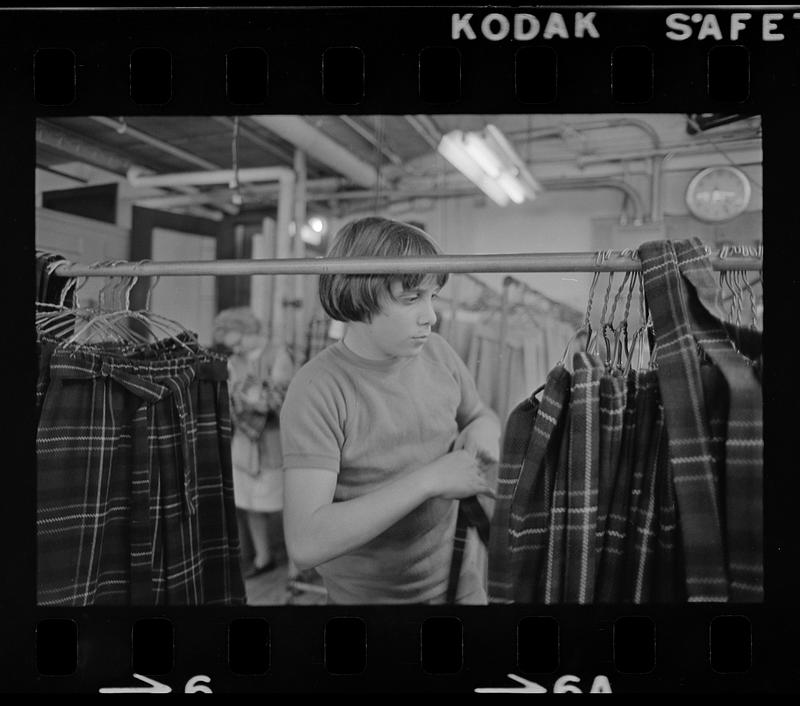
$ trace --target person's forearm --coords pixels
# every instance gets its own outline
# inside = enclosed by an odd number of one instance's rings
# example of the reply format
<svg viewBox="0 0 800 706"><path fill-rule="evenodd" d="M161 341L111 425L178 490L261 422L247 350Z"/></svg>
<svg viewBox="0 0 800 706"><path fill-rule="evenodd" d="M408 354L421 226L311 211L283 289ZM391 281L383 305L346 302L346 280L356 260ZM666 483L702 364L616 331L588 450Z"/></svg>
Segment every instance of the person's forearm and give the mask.
<svg viewBox="0 0 800 706"><path fill-rule="evenodd" d="M369 542L409 513L433 495L422 468L357 498L346 501L330 503L319 508L308 518L307 523L301 530L290 548L293 561L301 569L311 568L351 551Z"/></svg>

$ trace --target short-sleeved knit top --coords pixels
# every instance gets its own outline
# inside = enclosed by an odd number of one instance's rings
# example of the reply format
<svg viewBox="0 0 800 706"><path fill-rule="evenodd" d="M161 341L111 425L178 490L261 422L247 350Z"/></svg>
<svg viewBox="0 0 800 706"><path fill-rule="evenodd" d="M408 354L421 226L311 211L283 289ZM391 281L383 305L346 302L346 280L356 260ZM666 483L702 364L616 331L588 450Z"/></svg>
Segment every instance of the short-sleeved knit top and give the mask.
<svg viewBox="0 0 800 706"><path fill-rule="evenodd" d="M338 474L334 502L345 501L368 493L386 482L420 468L448 453L460 430L485 410L474 383L462 360L442 337L433 333L417 356L378 361L365 359L353 353L341 342L331 345L301 368L291 382L280 414L284 468L326 469ZM316 567L324 579L330 602L355 604L439 602L445 596L457 513L457 501L433 497L362 547ZM459 585L459 596L480 590L481 580L467 560Z"/></svg>

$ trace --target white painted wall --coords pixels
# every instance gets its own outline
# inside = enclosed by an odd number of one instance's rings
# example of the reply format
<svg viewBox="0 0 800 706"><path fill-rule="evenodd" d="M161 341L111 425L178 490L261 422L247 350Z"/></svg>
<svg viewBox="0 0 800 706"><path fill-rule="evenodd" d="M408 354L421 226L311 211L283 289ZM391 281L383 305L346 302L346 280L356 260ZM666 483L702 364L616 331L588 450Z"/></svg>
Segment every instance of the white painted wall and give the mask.
<svg viewBox="0 0 800 706"><path fill-rule="evenodd" d="M216 311L216 290L214 276L165 276L160 279L152 293L151 310L179 323L185 328L195 332L201 345L208 346L212 345L213 321ZM152 261L183 261L214 260L216 251L215 239L207 236L189 234L161 228L153 228Z"/></svg>
<svg viewBox="0 0 800 706"><path fill-rule="evenodd" d="M130 248L130 235L128 230L104 222L42 208L36 208L36 248L63 255L70 261L85 264L109 260L125 260L129 258ZM88 278L78 292L79 302L88 305L92 300L97 302L97 296L104 282L104 278Z"/></svg>

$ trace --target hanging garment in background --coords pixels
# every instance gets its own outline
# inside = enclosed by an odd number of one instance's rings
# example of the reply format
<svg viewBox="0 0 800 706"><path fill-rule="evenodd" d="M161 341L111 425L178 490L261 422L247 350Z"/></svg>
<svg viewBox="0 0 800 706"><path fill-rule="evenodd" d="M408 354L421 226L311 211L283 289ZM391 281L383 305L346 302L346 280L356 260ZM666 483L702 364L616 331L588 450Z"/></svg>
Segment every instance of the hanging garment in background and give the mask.
<svg viewBox="0 0 800 706"><path fill-rule="evenodd" d="M687 285L689 307L698 344L721 374L715 387L716 399L706 393L712 437L712 452L716 451L716 458L724 458L724 466L717 461L718 471L724 479L725 527L731 600L738 602L763 601L763 403L760 376L760 353L757 361L747 358L734 346L734 340L744 340L744 334L736 335L737 326L722 327L717 303L719 298L713 272L701 242L695 239L674 242L680 271ZM724 431L724 450L718 442ZM751 341L760 340L751 330ZM727 424L722 426L725 410Z"/></svg>
<svg viewBox="0 0 800 706"><path fill-rule="evenodd" d="M647 300L651 308L658 348L659 384L664 403L672 469L686 565L688 600L693 601L759 601L763 599L763 407L761 386L752 363L738 351L718 316L718 292L704 247L697 239L676 242L658 241L644 244L640 249ZM726 384L728 393L724 465L719 462L720 451L713 432L724 429L720 421L710 421L725 413L723 401L713 402L713 382L708 378L703 387L702 363L717 366Z"/></svg>
<svg viewBox="0 0 800 706"><path fill-rule="evenodd" d="M43 605L236 605L245 603L232 484L229 405L226 361L199 349L191 356L184 347L165 340L126 356L98 348L54 348L51 352L37 435L37 522L38 604Z"/></svg>
<svg viewBox="0 0 800 706"><path fill-rule="evenodd" d="M650 369L628 371L587 351L573 355L573 373L558 365L550 371L539 404L532 398L513 410L504 434L497 511L491 526L489 565L491 602L558 603L637 603L730 600L744 602L763 601L763 440L760 333L727 325L716 312L718 288L702 245L697 240L647 244L642 250L645 296L653 314L655 349Z"/></svg>

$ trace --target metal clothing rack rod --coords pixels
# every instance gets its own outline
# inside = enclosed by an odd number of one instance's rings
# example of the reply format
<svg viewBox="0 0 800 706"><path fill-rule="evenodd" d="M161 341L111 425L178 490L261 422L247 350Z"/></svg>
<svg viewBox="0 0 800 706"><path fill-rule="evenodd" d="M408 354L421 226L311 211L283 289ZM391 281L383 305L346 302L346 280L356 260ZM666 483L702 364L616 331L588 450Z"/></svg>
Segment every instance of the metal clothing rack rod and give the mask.
<svg viewBox="0 0 800 706"><path fill-rule="evenodd" d="M493 255L447 255L430 257L380 258L299 258L166 262L130 262L111 265L81 265L66 261L54 268L53 274L68 277L117 276L234 276L288 274L400 274L418 272L434 273L517 272L610 272L633 271L640 269L640 261L634 256L607 253L602 259L594 252L578 253L528 253ZM714 270L762 270L762 258L750 256L721 256L710 253L709 260Z"/></svg>

